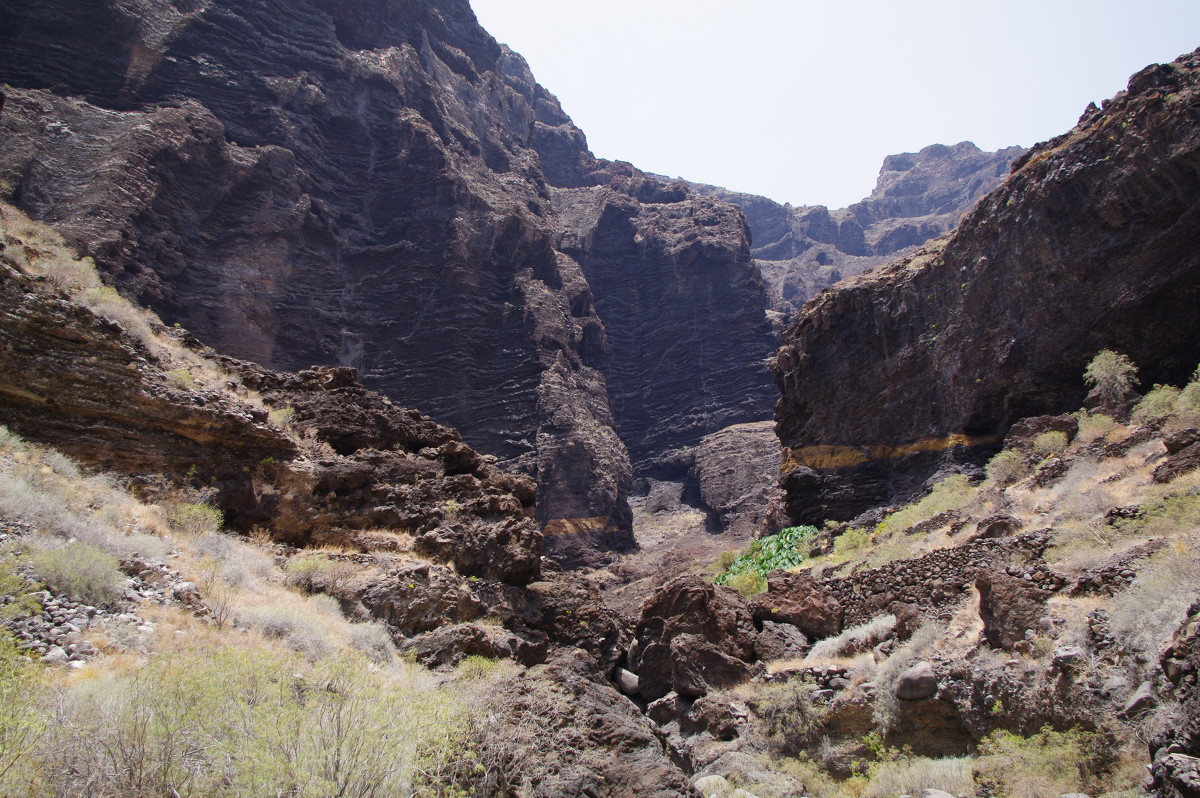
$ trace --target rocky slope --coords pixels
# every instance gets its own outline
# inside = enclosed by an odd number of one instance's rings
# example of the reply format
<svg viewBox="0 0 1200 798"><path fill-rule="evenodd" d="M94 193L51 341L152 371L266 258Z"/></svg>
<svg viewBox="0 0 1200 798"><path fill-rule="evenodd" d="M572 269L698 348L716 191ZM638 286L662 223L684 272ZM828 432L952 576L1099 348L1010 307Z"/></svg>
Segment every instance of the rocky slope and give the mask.
<svg viewBox="0 0 1200 798"><path fill-rule="evenodd" d="M0 2L0 79L10 86L0 120L6 145L0 156L0 191L32 216L53 223L92 256L121 290L224 353L279 370L321 365L354 367L366 385L462 430L467 441L538 480L539 519L566 560L597 548L629 548L629 448L640 466L727 424L764 418L773 391L762 363L774 346L763 316L764 288L747 254L745 226L737 211L621 165L597 161L554 98L537 85L524 63L480 29L465 0L185 2L93 0L52 3Z"/></svg>
<svg viewBox="0 0 1200 798"><path fill-rule="evenodd" d="M941 466L983 456L1016 419L1078 407L1084 395L1083 367L1099 350L1109 348L1129 354L1142 368L1142 383L1180 382L1200 359L1195 302L1200 285L1200 55L1192 53L1171 64L1150 66L1131 78L1128 89L1100 108L1090 107L1072 131L1040 145L1017 161L1008 179L976 206L952 235L890 265L850 279L810 302L791 328L772 368L783 395L776 407L777 429L784 448L789 511L794 520L843 519L912 491Z"/></svg>
<svg viewBox="0 0 1200 798"><path fill-rule="evenodd" d="M775 297L777 309L790 313L827 286L890 260L899 254L953 229L974 204L999 184L1014 160L1026 151L1014 146L994 152L982 152L971 141L951 145L931 145L916 153L895 154L884 159L875 188L867 198L846 208L832 211L823 206L794 207L761 197L700 184L689 184L701 193L735 204L744 211L753 237L752 254Z"/></svg>

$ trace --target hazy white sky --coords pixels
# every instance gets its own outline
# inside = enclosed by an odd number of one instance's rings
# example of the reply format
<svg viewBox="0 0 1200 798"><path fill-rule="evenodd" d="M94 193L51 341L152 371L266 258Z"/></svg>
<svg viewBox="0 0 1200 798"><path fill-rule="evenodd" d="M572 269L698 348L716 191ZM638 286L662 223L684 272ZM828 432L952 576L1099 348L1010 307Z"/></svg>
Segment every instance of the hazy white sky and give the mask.
<svg viewBox="0 0 1200 798"><path fill-rule="evenodd" d="M1016 144L1027 146L1069 130L1089 102L1106 99L1125 87L1128 76L1150 63L1168 61L1200 45L1200 0L1013 0L985 3L969 0L505 0L469 0L485 29L528 59L537 80L559 98L598 156L629 161L645 170L768 196L782 202L842 207L869 194L885 155L966 140L990 150Z"/></svg>

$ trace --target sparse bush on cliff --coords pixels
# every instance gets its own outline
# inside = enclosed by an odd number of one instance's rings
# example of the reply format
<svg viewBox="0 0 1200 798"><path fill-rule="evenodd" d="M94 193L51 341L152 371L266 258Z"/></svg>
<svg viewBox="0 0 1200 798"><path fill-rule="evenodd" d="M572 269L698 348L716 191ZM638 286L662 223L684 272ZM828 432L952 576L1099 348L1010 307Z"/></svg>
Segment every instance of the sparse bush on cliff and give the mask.
<svg viewBox="0 0 1200 798"><path fill-rule="evenodd" d="M1096 390L1106 405L1119 403L1132 393L1138 382L1137 377L1138 368L1126 355L1107 349L1098 353L1085 369L1084 380L1087 385Z"/></svg>
<svg viewBox="0 0 1200 798"><path fill-rule="evenodd" d="M1158 424L1176 412L1176 403L1181 394L1180 389L1167 385L1158 384L1153 387L1135 407L1132 414L1134 420L1144 424Z"/></svg>
<svg viewBox="0 0 1200 798"><path fill-rule="evenodd" d="M1110 615L1110 629L1127 649L1137 654L1146 662L1156 662L1160 649L1186 618L1189 605L1200 597L1200 582L1195 578L1200 569L1200 544L1192 539L1175 541L1149 559L1141 568L1133 584L1114 598Z"/></svg>
<svg viewBox="0 0 1200 798"><path fill-rule="evenodd" d="M998 487L1006 486L1015 482L1027 475L1030 469L1023 455L1013 450L1003 450L991 458L986 467L987 480Z"/></svg>

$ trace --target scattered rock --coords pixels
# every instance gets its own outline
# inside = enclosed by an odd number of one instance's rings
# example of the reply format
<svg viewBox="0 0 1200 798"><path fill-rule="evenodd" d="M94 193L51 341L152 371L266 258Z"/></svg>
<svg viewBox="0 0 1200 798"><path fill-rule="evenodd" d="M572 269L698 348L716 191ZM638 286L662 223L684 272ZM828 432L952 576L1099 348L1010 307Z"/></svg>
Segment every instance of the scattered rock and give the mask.
<svg viewBox="0 0 1200 798"><path fill-rule="evenodd" d="M621 667L617 667L614 676L614 682L621 691L627 695L635 696L640 694L640 681L637 675Z"/></svg>
<svg viewBox="0 0 1200 798"><path fill-rule="evenodd" d="M1126 703L1121 712L1124 717L1130 718L1156 707L1158 703L1151 681L1143 681Z"/></svg>
<svg viewBox="0 0 1200 798"><path fill-rule="evenodd" d="M921 661L909 667L899 677L895 691L897 697L904 700L919 700L927 698L933 695L937 692L939 682L936 674L928 661Z"/></svg>

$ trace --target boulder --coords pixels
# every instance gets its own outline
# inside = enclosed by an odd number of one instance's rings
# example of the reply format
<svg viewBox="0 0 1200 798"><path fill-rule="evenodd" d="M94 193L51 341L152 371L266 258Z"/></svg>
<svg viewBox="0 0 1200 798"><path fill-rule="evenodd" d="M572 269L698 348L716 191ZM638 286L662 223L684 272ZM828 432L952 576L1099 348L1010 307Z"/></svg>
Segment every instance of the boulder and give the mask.
<svg viewBox="0 0 1200 798"><path fill-rule="evenodd" d="M621 692L627 695L635 696L639 694L640 688L640 681L637 675L623 668L618 667L615 672L613 681Z"/></svg>
<svg viewBox="0 0 1200 798"><path fill-rule="evenodd" d="M476 624L464 623L444 627L420 636L401 646L402 651L413 653L418 662L430 668L453 667L469 656L480 656L492 659L513 659L530 665L545 656L545 647L532 644L498 627L487 627Z"/></svg>
<svg viewBox="0 0 1200 798"><path fill-rule="evenodd" d="M682 718L681 729L685 735L708 731L716 740L729 741L739 736L740 731L749 715L747 707L740 702L709 696L703 696L695 701Z"/></svg>
<svg viewBox="0 0 1200 798"><path fill-rule="evenodd" d="M911 666L900 675L894 692L898 698L905 700L919 700L927 698L935 694L938 688L938 678L931 665L928 661L921 661Z"/></svg>
<svg viewBox="0 0 1200 798"><path fill-rule="evenodd" d="M380 579L363 587L357 597L375 618L383 621L396 632L402 635L412 635L430 631L452 624L475 620L483 615L483 605L469 587L466 580L449 568L429 563L412 562L402 564Z"/></svg>
<svg viewBox="0 0 1200 798"><path fill-rule="evenodd" d="M796 627L790 624L771 621L762 621L762 629L756 639L754 647L755 655L759 660L766 662L784 660L803 657L810 647L807 637Z"/></svg>
<svg viewBox="0 0 1200 798"><path fill-rule="evenodd" d="M628 657L630 668L639 675L642 696L652 701L672 691L688 696L704 695L711 688L730 686L749 678L757 634L747 601L734 590L714 585L702 576L685 576L673 581L662 588L644 604Z"/></svg>
<svg viewBox="0 0 1200 798"><path fill-rule="evenodd" d="M1045 606L1052 592L1035 586L1025 580L994 571L983 571L976 578L975 582L980 594L979 612L984 625L984 636L990 646L1010 651L1021 641L1026 640L1026 631L1039 628L1041 620L1045 615Z"/></svg>
<svg viewBox="0 0 1200 798"><path fill-rule="evenodd" d="M768 590L753 599L751 607L755 620L788 623L797 627L810 638L821 638L836 635L842 630L844 611L837 598L824 591L812 576L806 573L792 573L776 569L768 575Z"/></svg>
<svg viewBox="0 0 1200 798"><path fill-rule="evenodd" d="M597 674L606 675L610 673L628 646L629 640L627 623L606 605L595 584L574 574L558 571L546 571L540 580L527 585L526 593L530 600L531 610L536 619L532 625L556 644L581 648L589 653L597 661Z"/></svg>

